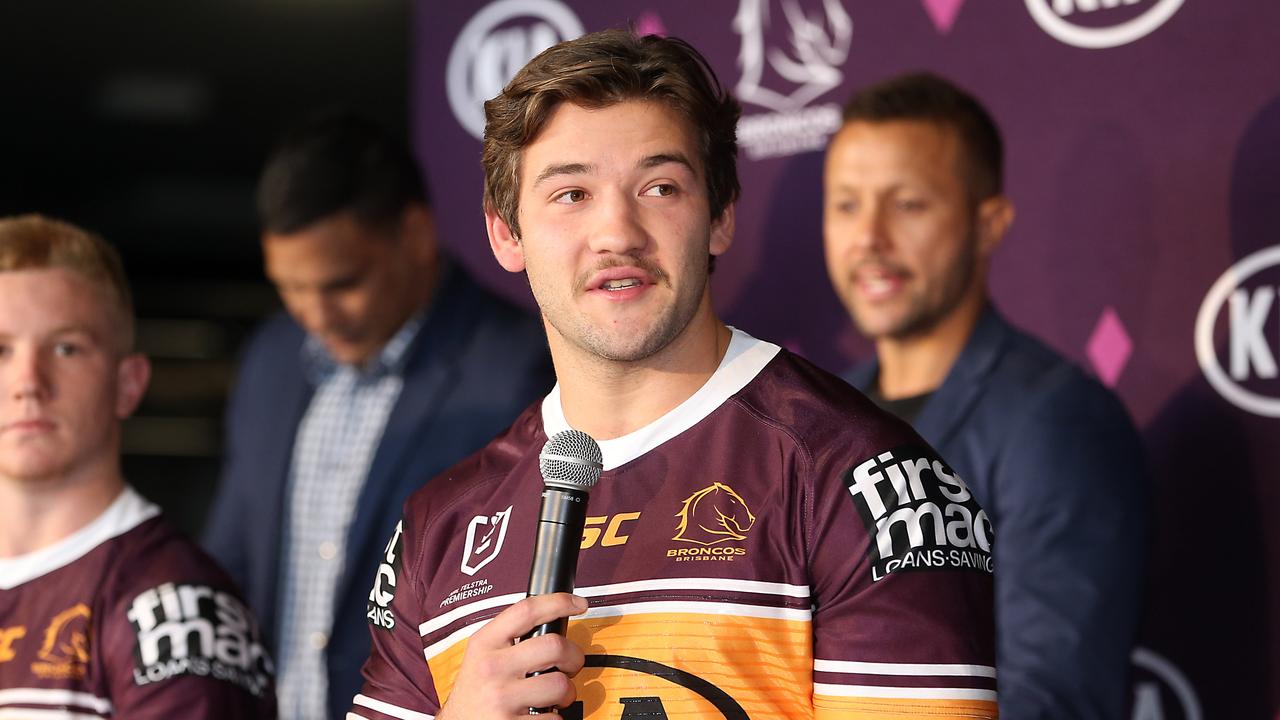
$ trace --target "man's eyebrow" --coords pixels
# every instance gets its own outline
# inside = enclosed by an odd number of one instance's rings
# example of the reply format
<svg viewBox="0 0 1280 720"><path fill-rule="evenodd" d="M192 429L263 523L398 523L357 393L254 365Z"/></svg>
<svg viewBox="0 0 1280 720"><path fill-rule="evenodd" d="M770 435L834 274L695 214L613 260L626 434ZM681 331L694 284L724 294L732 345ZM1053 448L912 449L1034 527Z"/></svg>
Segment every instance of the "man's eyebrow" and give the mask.
<svg viewBox="0 0 1280 720"><path fill-rule="evenodd" d="M695 172L693 165L683 153L675 152L669 153L661 153L645 157L639 162L639 167L644 168L651 168L670 163L676 163L685 166L690 172Z"/></svg>
<svg viewBox="0 0 1280 720"><path fill-rule="evenodd" d="M594 171L594 166L589 164L581 163L559 163L546 166L533 181L533 186L537 186L549 178L561 175L574 175L589 174Z"/></svg>

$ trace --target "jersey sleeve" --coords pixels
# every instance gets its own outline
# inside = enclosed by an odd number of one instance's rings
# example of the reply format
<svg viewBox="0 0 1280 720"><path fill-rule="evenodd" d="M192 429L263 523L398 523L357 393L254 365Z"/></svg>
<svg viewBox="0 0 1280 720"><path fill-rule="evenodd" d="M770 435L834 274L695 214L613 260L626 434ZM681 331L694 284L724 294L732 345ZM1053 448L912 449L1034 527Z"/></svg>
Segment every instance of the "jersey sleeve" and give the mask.
<svg viewBox="0 0 1280 720"><path fill-rule="evenodd" d="M213 573L166 573L175 579L165 580L156 573L124 586L103 608L98 649L109 686L115 716L137 720L165 720L178 717L194 720L239 720L277 717L272 662L262 641L255 618L237 594L223 581L211 579ZM209 562L202 554L181 562Z"/></svg>
<svg viewBox="0 0 1280 720"><path fill-rule="evenodd" d="M811 527L808 549L814 607L814 704L816 720L923 717L934 718L996 718L992 565L993 527L963 481L923 442L906 432L868 451L835 450L815 459Z"/></svg>
<svg viewBox="0 0 1280 720"><path fill-rule="evenodd" d="M363 669L364 685L356 696L347 720L432 720L441 706L425 656L418 626L423 617L415 585L413 556L414 548L409 521L405 519L398 524L386 546L369 594L366 615L371 635L371 654Z"/></svg>

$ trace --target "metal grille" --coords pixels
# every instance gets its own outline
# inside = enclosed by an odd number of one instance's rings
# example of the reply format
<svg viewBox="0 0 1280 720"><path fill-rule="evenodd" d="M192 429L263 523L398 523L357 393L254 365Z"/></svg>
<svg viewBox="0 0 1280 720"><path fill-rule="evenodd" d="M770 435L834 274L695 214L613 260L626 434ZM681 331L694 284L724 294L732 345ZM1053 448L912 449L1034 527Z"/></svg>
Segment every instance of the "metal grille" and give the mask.
<svg viewBox="0 0 1280 720"><path fill-rule="evenodd" d="M598 480L602 469L602 453L596 441L587 434L577 430L570 429L556 433L545 444L539 456L539 465L545 484L580 489L589 491Z"/></svg>

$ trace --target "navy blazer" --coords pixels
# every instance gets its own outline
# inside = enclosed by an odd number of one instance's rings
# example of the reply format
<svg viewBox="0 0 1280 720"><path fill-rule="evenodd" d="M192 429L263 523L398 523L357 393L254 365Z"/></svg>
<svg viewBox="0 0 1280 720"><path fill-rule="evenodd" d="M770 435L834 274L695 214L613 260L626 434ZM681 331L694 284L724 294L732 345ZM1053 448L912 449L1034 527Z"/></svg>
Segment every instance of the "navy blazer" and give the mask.
<svg viewBox="0 0 1280 720"><path fill-rule="evenodd" d="M1145 465L1140 438L1117 397L1062 356L1009 324L989 306L941 387L926 401L913 426L966 481L991 518L994 528L998 680L1001 717L1013 720L1085 720L1122 718L1127 707L1129 658L1140 615L1147 542L1148 507ZM855 368L845 378L864 391L878 378L878 365L873 362Z"/></svg>
<svg viewBox="0 0 1280 720"><path fill-rule="evenodd" d="M330 718L343 718L362 683L360 670L370 651L365 605L378 564L408 496L423 483L479 448L510 424L523 409L547 393L555 381L541 323L478 287L459 267L446 268L421 328L409 349L402 392L391 413L356 506L343 554L344 564L335 599L335 620L326 650ZM263 635L278 658L278 602L286 492L296 432L314 389L304 378L299 354L306 333L283 312L263 324L249 341L226 415L226 446L222 476L203 543L237 581L262 624Z"/></svg>

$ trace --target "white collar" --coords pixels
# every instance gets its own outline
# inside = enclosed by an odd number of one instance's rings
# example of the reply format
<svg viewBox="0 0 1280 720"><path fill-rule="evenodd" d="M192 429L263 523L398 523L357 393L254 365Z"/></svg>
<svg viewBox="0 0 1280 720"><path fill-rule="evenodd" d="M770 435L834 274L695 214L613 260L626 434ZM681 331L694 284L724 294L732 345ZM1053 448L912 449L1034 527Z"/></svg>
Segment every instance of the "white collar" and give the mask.
<svg viewBox="0 0 1280 720"><path fill-rule="evenodd" d="M8 590L74 562L107 540L125 533L159 513L159 509L127 485L110 506L91 522L68 536L50 545L20 556L9 558L0 558L0 590Z"/></svg>
<svg viewBox="0 0 1280 720"><path fill-rule="evenodd" d="M698 423L749 383L781 351L778 346L755 338L735 328L730 327L732 334L730 343L718 367L704 385L679 405L647 425L623 436L598 442L603 454L603 466L606 471L622 466L671 439ZM561 406L560 389L558 382L542 403L543 427L548 437L570 428Z"/></svg>

